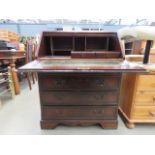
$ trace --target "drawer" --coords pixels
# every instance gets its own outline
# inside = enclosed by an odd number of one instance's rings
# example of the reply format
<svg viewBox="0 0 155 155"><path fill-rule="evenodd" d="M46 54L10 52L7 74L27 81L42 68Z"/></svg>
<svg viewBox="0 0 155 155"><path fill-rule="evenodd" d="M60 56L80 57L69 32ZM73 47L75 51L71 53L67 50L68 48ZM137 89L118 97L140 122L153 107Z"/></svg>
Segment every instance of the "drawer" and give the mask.
<svg viewBox="0 0 155 155"><path fill-rule="evenodd" d="M136 94L134 101L136 105L150 105L155 106L155 91L140 91L137 93Z"/></svg>
<svg viewBox="0 0 155 155"><path fill-rule="evenodd" d="M137 106L139 107L135 107L133 111L133 114L132 115L134 119L142 119L155 120L155 106L147 106L149 107L145 106Z"/></svg>
<svg viewBox="0 0 155 155"><path fill-rule="evenodd" d="M120 84L120 78L118 77L85 77L69 76L59 77L61 76L56 77L52 77L53 76L49 77L43 77L39 78L40 91L41 90L115 90L119 88Z"/></svg>
<svg viewBox="0 0 155 155"><path fill-rule="evenodd" d="M100 119L116 119L117 117L117 107L115 106L42 106L42 118L43 120L54 119L63 119L61 120L67 119L71 120L78 119L89 119L93 120Z"/></svg>
<svg viewBox="0 0 155 155"><path fill-rule="evenodd" d="M116 105L118 102L118 97L119 92L115 91L110 91L94 92L90 92L72 91L50 91L48 92L40 92L41 101L42 105Z"/></svg>
<svg viewBox="0 0 155 155"><path fill-rule="evenodd" d="M138 77L137 89L138 91L141 90L147 90L148 91L155 90L155 75L141 75L139 76Z"/></svg>

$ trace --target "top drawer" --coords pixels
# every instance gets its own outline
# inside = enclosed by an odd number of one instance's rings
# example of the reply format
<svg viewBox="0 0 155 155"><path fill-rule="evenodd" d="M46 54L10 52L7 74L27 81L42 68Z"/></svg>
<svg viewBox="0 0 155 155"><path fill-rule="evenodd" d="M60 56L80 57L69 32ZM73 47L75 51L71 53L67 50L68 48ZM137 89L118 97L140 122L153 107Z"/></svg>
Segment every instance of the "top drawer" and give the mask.
<svg viewBox="0 0 155 155"><path fill-rule="evenodd" d="M95 76L90 77L84 76L53 76L47 75L49 76L39 76L39 82L40 90L78 90L114 90L119 89L120 83L120 77L114 76L105 76L101 77Z"/></svg>
<svg viewBox="0 0 155 155"><path fill-rule="evenodd" d="M155 75L139 75L138 78L137 90L139 91L140 90L147 90L148 91L155 90Z"/></svg>

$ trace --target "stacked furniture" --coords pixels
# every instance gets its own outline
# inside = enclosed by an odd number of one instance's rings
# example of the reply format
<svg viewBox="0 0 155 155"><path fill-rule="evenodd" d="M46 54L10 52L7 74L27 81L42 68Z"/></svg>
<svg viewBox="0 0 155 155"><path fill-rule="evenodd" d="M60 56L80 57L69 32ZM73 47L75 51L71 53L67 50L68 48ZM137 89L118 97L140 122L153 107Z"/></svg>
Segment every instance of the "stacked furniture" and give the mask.
<svg viewBox="0 0 155 155"><path fill-rule="evenodd" d="M4 62L5 61L7 60L9 64L8 64L10 68L12 76L13 83L15 92L15 94L19 94L20 92L20 87L18 78L17 74L16 63L17 60L25 59L25 53L22 51L18 51L4 50L0 50L0 61Z"/></svg>
<svg viewBox="0 0 155 155"><path fill-rule="evenodd" d="M11 42L15 41L19 41L20 37L16 32L13 32L6 29L0 29L0 40Z"/></svg>
<svg viewBox="0 0 155 155"><path fill-rule="evenodd" d="M22 50L24 49L23 46L21 51L20 49L20 45L24 45L19 42L20 37L17 33L9 31L9 30L4 29L0 29L0 62L3 69L3 66L8 66L10 67L12 76L13 82L15 93L15 94L19 94L20 92L20 87L18 78L19 74L17 74L17 68L22 64L24 59L24 65L25 63L25 52Z"/></svg>
<svg viewBox="0 0 155 155"><path fill-rule="evenodd" d="M38 72L39 89L41 109L41 128L44 129L55 128L58 124L73 125L89 125L100 124L104 128L117 128L117 118L118 104L120 92L121 78L123 72L130 73L143 73L147 71L137 65L131 66L128 64L124 63L124 55L116 33L112 32L43 32L38 50L36 53L37 60L31 62L20 68L20 70L25 72L34 71Z"/></svg>

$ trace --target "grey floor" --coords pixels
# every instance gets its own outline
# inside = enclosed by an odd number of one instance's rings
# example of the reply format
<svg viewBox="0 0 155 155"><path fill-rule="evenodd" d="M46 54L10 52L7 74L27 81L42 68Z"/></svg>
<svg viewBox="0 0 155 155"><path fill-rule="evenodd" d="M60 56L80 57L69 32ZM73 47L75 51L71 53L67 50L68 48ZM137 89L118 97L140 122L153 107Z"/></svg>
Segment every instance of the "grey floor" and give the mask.
<svg viewBox="0 0 155 155"><path fill-rule="evenodd" d="M27 134L32 135L84 135L107 135L111 134L114 135L135 134L141 134L139 135L148 134L155 134L155 124L139 124L133 129L129 129L125 126L120 117L117 119L119 120L118 129L109 130L105 130L98 126L81 127L77 126L78 127L59 126L55 129L47 130L42 130L41 131L39 121L40 123L40 111L39 102L38 87L37 82L34 86L33 84L33 89L34 90L30 91L27 85L26 81L22 81L24 82L21 82L21 88L22 86L21 94L16 96L14 100L10 99L10 97L3 97L2 99L3 103L1 108L0 109L0 134L3 135L11 134L20 135L22 134L27 135Z"/></svg>

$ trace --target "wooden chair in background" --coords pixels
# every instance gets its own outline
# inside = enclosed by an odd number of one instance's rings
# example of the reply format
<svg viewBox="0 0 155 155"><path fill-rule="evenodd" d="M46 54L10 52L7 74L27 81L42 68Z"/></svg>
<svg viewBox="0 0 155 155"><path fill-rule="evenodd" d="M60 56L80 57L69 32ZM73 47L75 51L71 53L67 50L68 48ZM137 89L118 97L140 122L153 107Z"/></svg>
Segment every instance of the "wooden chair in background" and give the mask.
<svg viewBox="0 0 155 155"><path fill-rule="evenodd" d="M33 43L33 41L32 40L28 40L26 44L26 63L28 63L34 60L35 58L35 52L37 48L37 44ZM37 73L33 72L30 72L26 73L27 78L28 82L28 83L30 90L32 89L31 80L32 77L32 82L34 85L36 80L37 82Z"/></svg>

